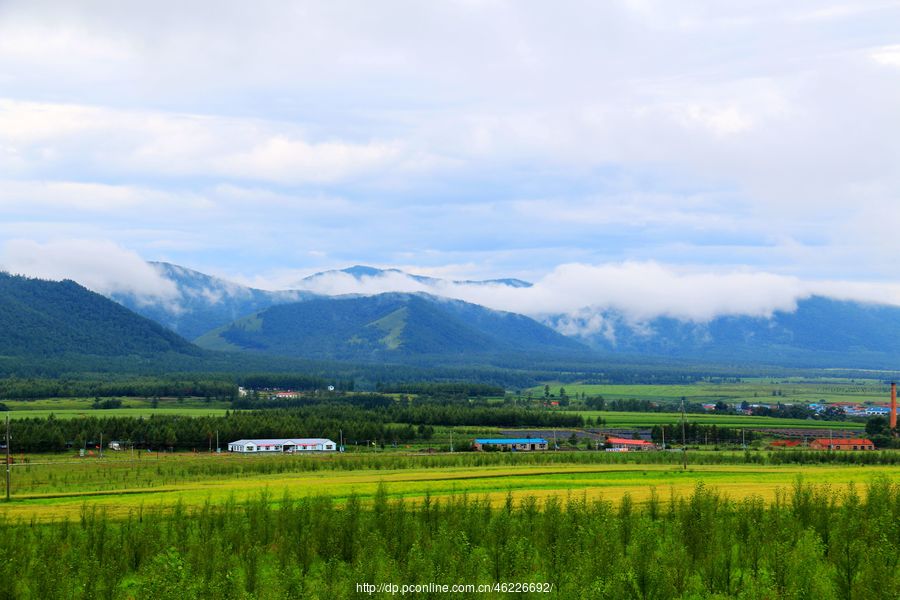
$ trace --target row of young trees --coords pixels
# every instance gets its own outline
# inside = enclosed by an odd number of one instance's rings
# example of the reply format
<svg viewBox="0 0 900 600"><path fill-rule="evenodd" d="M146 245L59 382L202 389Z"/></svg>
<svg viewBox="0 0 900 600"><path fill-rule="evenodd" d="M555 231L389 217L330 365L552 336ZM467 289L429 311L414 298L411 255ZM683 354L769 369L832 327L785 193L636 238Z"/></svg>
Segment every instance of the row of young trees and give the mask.
<svg viewBox="0 0 900 600"><path fill-rule="evenodd" d="M651 437L654 443L660 444L664 441L673 444L679 444L683 441L689 444L702 444L707 445L752 443L756 437L753 430L739 428L727 427L686 422L682 428L682 424L654 425L651 430Z"/></svg>
<svg viewBox="0 0 900 600"><path fill-rule="evenodd" d="M701 485L687 498L662 498L654 492L642 507L626 496L617 504L580 498L508 501L496 509L482 499L460 496L440 501L427 497L416 505L392 498L383 486L371 499L352 497L341 505L326 497L289 498L264 494L251 501L190 509L178 505L167 510L139 509L117 521L86 507L78 521L44 524L0 521L0 598L142 598L190 600L196 598L365 598L360 584L545 584L551 594L458 593L453 598L546 597L573 599L779 598L829 600L893 600L900 596L900 486L885 479L872 483L862 495L854 489L840 494L802 484L768 504L758 497L734 502Z"/></svg>

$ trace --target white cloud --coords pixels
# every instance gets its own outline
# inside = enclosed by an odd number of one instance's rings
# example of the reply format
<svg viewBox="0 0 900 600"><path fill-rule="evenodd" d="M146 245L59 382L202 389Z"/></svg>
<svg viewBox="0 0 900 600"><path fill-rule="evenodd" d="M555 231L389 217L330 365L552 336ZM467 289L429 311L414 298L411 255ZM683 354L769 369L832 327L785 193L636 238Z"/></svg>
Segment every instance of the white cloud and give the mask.
<svg viewBox="0 0 900 600"><path fill-rule="evenodd" d="M71 209L79 211L108 214L123 212L133 214L139 210L144 213L158 211L209 210L214 204L207 198L197 193L168 192L136 186L70 181L4 181L0 187L0 207L6 210L29 208L39 205L49 210L60 210Z"/></svg>
<svg viewBox="0 0 900 600"><path fill-rule="evenodd" d="M900 44L895 44L882 47L871 52L870 56L877 63L888 66L900 67Z"/></svg>
<svg viewBox="0 0 900 600"><path fill-rule="evenodd" d="M109 241L80 239L57 240L44 243L20 239L6 242L0 255L0 268L10 273L51 280L71 279L94 291L104 294L121 293L133 294L150 302L168 303L177 300L179 292L175 284L162 276L136 253Z"/></svg>
<svg viewBox="0 0 900 600"><path fill-rule="evenodd" d="M327 142L316 144L276 135L263 140L244 151L213 160L212 164L216 172L235 176L286 182L304 181L311 182L323 182L336 181L346 177L384 167L398 160L402 155L402 149L398 143L353 144L342 142Z"/></svg>
<svg viewBox="0 0 900 600"><path fill-rule="evenodd" d="M561 265L537 281L529 288L515 288L500 284L469 284L440 281L433 284L419 282L400 272L357 278L345 273L331 272L302 283L305 289L326 295L355 294L369 295L387 292L424 292L464 300L492 308L525 314L536 317L557 314L583 315L585 309L596 311L611 309L621 313L636 323L663 315L701 323L722 315L770 316L774 311L794 311L798 299L810 294L809 287L796 278L761 272L695 272L650 262L628 262L602 265L574 264ZM596 330L602 329L602 321L590 324Z"/></svg>
<svg viewBox="0 0 900 600"><path fill-rule="evenodd" d="M709 270L773 272L808 279L872 278L890 282L900 277L892 225L900 187L900 96L897 35L899 3L881 0L724 3L713 0L679 3L655 0L567 4L499 2L387 2L375 9L348 2L262 2L247 11L246 3L228 1L126 3L7 0L0 7L0 160L0 237L98 237L186 264L199 261L222 271L286 273L327 263L479 263L472 272L543 271L563 262L608 263L630 259L709 264Z"/></svg>
<svg viewBox="0 0 900 600"><path fill-rule="evenodd" d="M327 139L312 142L301 126L256 120L151 111L124 110L93 106L26 102L0 99L0 138L19 159L15 166L5 166L14 173L46 174L75 165L96 177L113 177L120 173L170 177L216 177L221 180L244 179L282 183L327 183L374 173L390 167L414 171L429 163L426 157L411 151L395 140L355 141Z"/></svg>

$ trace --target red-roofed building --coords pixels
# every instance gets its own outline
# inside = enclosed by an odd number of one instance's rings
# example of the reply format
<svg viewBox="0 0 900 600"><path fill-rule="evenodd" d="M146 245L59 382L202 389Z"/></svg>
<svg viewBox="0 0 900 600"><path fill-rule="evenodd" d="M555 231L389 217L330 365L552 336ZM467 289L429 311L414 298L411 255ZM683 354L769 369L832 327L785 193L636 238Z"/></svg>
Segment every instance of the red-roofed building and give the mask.
<svg viewBox="0 0 900 600"><path fill-rule="evenodd" d="M612 437L608 437L606 441L607 451L631 451L652 450L656 449L655 444L644 440L640 440Z"/></svg>
<svg viewBox="0 0 900 600"><path fill-rule="evenodd" d="M826 438L818 438L811 441L809 447L816 450L850 451L867 450L876 450L873 442L867 439L860 438L850 439Z"/></svg>
<svg viewBox="0 0 900 600"><path fill-rule="evenodd" d="M776 440L771 442L770 446L776 448L793 448L800 447L803 443L799 440Z"/></svg>

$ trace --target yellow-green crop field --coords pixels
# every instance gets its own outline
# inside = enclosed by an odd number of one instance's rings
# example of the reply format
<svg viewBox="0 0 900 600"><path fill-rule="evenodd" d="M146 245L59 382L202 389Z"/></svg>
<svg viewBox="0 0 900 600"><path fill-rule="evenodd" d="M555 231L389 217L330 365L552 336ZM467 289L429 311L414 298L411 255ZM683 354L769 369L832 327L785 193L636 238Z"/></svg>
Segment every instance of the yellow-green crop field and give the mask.
<svg viewBox="0 0 900 600"><path fill-rule="evenodd" d="M379 463L360 462L359 469L261 473L243 467L257 466L268 457L213 456L181 458L177 455L156 459L148 457L140 463L127 460L75 462L71 461L49 465L36 464L14 469L13 501L0 504L0 515L15 519L57 520L62 518L77 519L84 509L99 508L114 516L123 516L143 508L193 506L252 498L266 492L274 504L285 494L295 497L326 495L340 502L350 497L371 498L382 484L390 497L419 501L427 495L437 498L466 494L500 504L509 496L518 499L530 496L540 498L572 496L617 501L627 494L640 503L655 493L662 499L690 494L700 483L735 499L755 496L772 501L781 490L787 492L801 476L806 482L842 490L853 484L863 487L877 476L885 476L895 482L900 481L900 466L697 464L683 470L678 464L643 464L637 459L630 463L580 464L561 462L550 464L466 464L459 466L424 466L412 460L407 468L371 468ZM173 475L173 465L195 470L181 477ZM66 476L73 478L71 487L62 482ZM19 480L25 481L25 491L16 488ZM53 485L46 481L49 474Z"/></svg>

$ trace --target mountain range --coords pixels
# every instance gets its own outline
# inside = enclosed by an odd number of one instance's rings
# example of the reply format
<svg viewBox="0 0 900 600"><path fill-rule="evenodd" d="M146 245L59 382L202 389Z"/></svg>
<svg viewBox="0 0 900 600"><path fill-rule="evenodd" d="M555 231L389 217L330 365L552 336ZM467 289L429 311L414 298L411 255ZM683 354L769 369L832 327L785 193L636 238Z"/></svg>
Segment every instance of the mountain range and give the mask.
<svg viewBox="0 0 900 600"><path fill-rule="evenodd" d="M736 316L720 316L706 322L695 322L662 317L635 324L617 311L598 311L582 317L591 319L591 326L581 328L586 332L576 337L601 354L615 353L637 356L667 357L702 361L820 367L837 366L864 368L895 368L900 365L900 307L840 300L819 296L812 296L798 301L794 311L775 311L770 317ZM570 315L554 315L544 320L549 326L569 331L579 329Z"/></svg>
<svg viewBox="0 0 900 600"><path fill-rule="evenodd" d="M252 313L272 306L314 297L312 293L298 290L280 291L266 291L245 286L183 267L163 262L150 262L151 266L164 278L174 283L179 293L176 300L159 300L130 293L114 293L110 295L112 299L135 312L155 321L188 339L194 339L216 328Z"/></svg>
<svg viewBox="0 0 900 600"><path fill-rule="evenodd" d="M154 356L165 353L171 353L196 356L201 353L200 349L169 329L71 281L53 282L0 273L0 356L9 357L21 356L44 357L68 354L107 356Z"/></svg>
<svg viewBox="0 0 900 600"><path fill-rule="evenodd" d="M446 280L407 273L399 269L383 269L360 265L356 265L351 267L339 270L332 270L316 273L301 279L298 285L302 287L306 285L314 284L325 277L343 274L358 280L365 278L376 278L394 275L427 285L434 285L448 283ZM532 283L517 278L502 278L500 279L478 280L453 280L448 282L459 285L501 285L516 288L524 288L533 287Z"/></svg>
<svg viewBox="0 0 900 600"><path fill-rule="evenodd" d="M487 355L570 357L597 362L610 357L694 360L713 363L826 367L893 368L900 364L900 307L838 300L817 296L799 300L795 311L777 311L768 317L722 316L701 322L662 317L636 322L621 312L605 309L583 309L574 314L517 315L423 292L328 296L310 291L331 276L359 282L380 278L419 283L423 289L447 289L447 284L500 286L519 291L532 285L519 279L451 282L388 269L358 266L315 274L298 281L296 290L270 291L250 288L169 263L151 263L161 276L175 284L179 297L165 302L131 294L111 294L114 304L70 281L54 283L4 275L0 283L0 324L7 336L0 343L0 353L50 354L72 348L93 354L173 352L198 353L200 348L317 359L374 362L412 362L422 357L478 360Z"/></svg>
<svg viewBox="0 0 900 600"><path fill-rule="evenodd" d="M219 328L197 339L199 346L215 350L246 350L309 358L372 361L416 360L425 357L539 353L546 355L561 354L587 356L587 347L525 316L488 309L474 304L422 294L386 293L372 296L321 297L293 303L274 306Z"/></svg>

